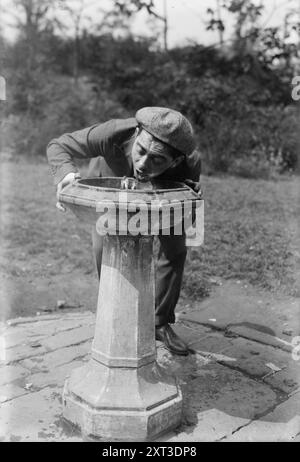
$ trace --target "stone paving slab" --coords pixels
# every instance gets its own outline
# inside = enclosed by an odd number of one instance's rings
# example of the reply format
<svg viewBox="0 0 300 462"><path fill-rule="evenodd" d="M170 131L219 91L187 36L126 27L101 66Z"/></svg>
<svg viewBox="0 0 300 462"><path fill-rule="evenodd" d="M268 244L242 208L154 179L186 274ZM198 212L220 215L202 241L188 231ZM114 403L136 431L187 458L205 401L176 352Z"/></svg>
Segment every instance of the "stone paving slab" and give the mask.
<svg viewBox="0 0 300 462"><path fill-rule="evenodd" d="M2 327L1 335L5 337L6 343L11 338L22 336L26 338L32 335L50 335L85 325L90 324L95 322L95 313L88 313L85 317L81 316L76 316L72 317L65 315L58 317L57 316L53 319L45 319L41 316L33 318L33 319L30 323L26 322L22 323L20 319L17 324L6 325L6 327Z"/></svg>
<svg viewBox="0 0 300 462"><path fill-rule="evenodd" d="M17 346L6 350L4 360L1 361L5 364L8 364L15 363L22 360L26 358L29 358L38 354L41 355L47 352L48 351L46 347L41 345L37 347L32 347L28 341L28 344L20 345Z"/></svg>
<svg viewBox="0 0 300 462"><path fill-rule="evenodd" d="M224 364L244 372L251 376L265 379L266 383L273 384L272 378L279 375L299 378L300 366L300 362L293 359L291 354L276 348L246 339L242 338L232 339L232 347L225 351L228 358L219 361ZM287 389L282 391L284 391L288 393L294 390L290 389Z"/></svg>
<svg viewBox="0 0 300 462"><path fill-rule="evenodd" d="M239 325L231 325L222 321L218 322L208 320L207 317L204 317L202 312L197 311L193 312L192 310L190 313L180 316L179 321L187 321L193 323L198 323L205 326L210 326L214 329L225 332L229 336L236 337L240 336L244 338L252 340L268 345L272 346L276 348L280 348L290 353L293 350L294 346L292 342L282 338L257 330L256 326L251 327Z"/></svg>
<svg viewBox="0 0 300 462"><path fill-rule="evenodd" d="M261 378L264 382L285 393L290 393L298 388L300 383L300 362L293 359L291 354L276 348L246 339L242 338L229 338L218 333L215 332L205 335L201 340L190 343L191 348L198 352L203 356L211 358L222 364L242 372L254 378Z"/></svg>
<svg viewBox="0 0 300 462"><path fill-rule="evenodd" d="M55 368L51 371L38 373L28 376L27 379L32 386L32 390L38 390L42 388L49 387L58 387L62 389L66 379L70 374L73 369L81 367L85 362L77 360L72 362L71 362L62 366Z"/></svg>
<svg viewBox="0 0 300 462"><path fill-rule="evenodd" d="M4 367L0 367L0 386L13 382L16 380L20 379L21 377L25 376L30 372L20 365L12 366L11 364L10 366Z"/></svg>
<svg viewBox="0 0 300 462"><path fill-rule="evenodd" d="M185 429L170 433L156 440L158 442L166 442L170 443L183 442L215 442L221 440L226 434L234 432L238 428L249 423L250 420L231 416L217 409L209 409L199 413L197 424L189 428L185 427Z"/></svg>
<svg viewBox="0 0 300 462"><path fill-rule="evenodd" d="M30 324L39 322L44 324L48 321L53 321L57 320L62 321L67 319L76 320L80 319L84 321L89 322L90 319L95 318L95 314L89 311L79 312L75 312L64 313L58 312L55 314L45 314L40 316L28 317L21 317L13 319L7 321L2 323L3 327L20 325L26 324Z"/></svg>
<svg viewBox="0 0 300 462"><path fill-rule="evenodd" d="M61 389L48 387L38 392L28 394L8 402L1 405L0 418L0 441L66 441L70 442L75 441L82 441L81 435L72 435L72 433L66 433L65 429L61 420Z"/></svg>
<svg viewBox="0 0 300 462"><path fill-rule="evenodd" d="M31 357L22 361L20 361L20 365L32 371L37 372L49 371L54 368L80 358L80 359L88 355L91 349L91 339L85 342L78 345L70 346L63 348L41 355Z"/></svg>
<svg viewBox="0 0 300 462"><path fill-rule="evenodd" d="M47 336L49 331L51 332L51 336L57 334L61 332L65 332L72 329L81 327L86 325L90 325L94 324L95 319L93 315L93 317L87 319L79 318L73 319L75 320L70 319L66 319L51 321L47 323L42 323L42 322L37 325L33 324L34 328L33 333L38 331L38 335Z"/></svg>
<svg viewBox="0 0 300 462"><path fill-rule="evenodd" d="M262 332L254 328L249 327L245 326L232 326L228 325L226 329L227 333L242 337L247 339L251 339L255 341L259 342L263 344L272 346L276 348L280 348L290 353L293 350L294 346L292 343L282 338L278 337L274 335L270 335L266 332Z"/></svg>
<svg viewBox="0 0 300 462"><path fill-rule="evenodd" d="M205 339L211 333L211 329L205 327L200 325L195 330L195 325L192 327L188 325L186 325L182 323L179 323L174 325L174 331L190 346L191 346L196 342L201 340L199 339Z"/></svg>
<svg viewBox="0 0 300 462"><path fill-rule="evenodd" d="M230 442L288 442L295 441L296 436L299 435L300 429L300 417L296 417L285 423L277 422L273 423L261 421L256 421L245 427L241 430L235 433L230 437L224 439L223 441Z"/></svg>
<svg viewBox="0 0 300 462"><path fill-rule="evenodd" d="M176 375L182 388L184 413L181 426L175 431L161 437L158 441L212 441L227 440L231 438L246 437L246 428L250 429L247 434L255 438L262 438L262 432L266 432L266 439L271 434L266 423L266 415L273 419L277 429L274 433L274 438L297 438L297 433L291 430L295 425L294 415L290 414L285 422L282 417L287 410L279 410L285 405L295 411L295 403L299 396L294 388L290 398L281 390L276 390L272 383L267 383L264 369L266 361L285 368L274 373L274 377L292 366L290 355L284 351L250 341L243 338L226 337L223 332L217 332L205 326L185 321L176 323L175 329L185 340L195 352L187 357L173 355L165 349L161 343L157 341L157 355L159 364L169 374ZM6 350L18 352L13 363L7 364L3 361L0 370L1 387L0 394L3 398L0 409L0 438L5 441L83 441L78 431L63 421L61 399L64 381L68 374L90 358L91 338L94 332L94 313L81 313L73 321L70 315L63 314L60 320L47 317L38 321L12 323L9 327L9 335L16 332L30 335L27 345L17 345ZM31 334L40 333L40 326L44 324L43 337L39 340L41 347L30 347ZM26 350L25 357L18 353L21 347ZM57 325L62 329L67 326L66 330L57 331ZM260 432L254 425L263 426ZM239 365L235 370L232 362Z"/></svg>
<svg viewBox="0 0 300 462"><path fill-rule="evenodd" d="M268 376L264 378L264 382L272 386L272 388L276 388L284 392L289 394L294 391L298 389L300 384L300 365L298 361L295 365L291 365L282 370Z"/></svg>
<svg viewBox="0 0 300 462"><path fill-rule="evenodd" d="M202 367L197 369L197 374L185 377L181 375L180 383L182 387L184 415L183 423L178 430L161 437L158 441L217 441L252 421L256 415L266 411L271 407L276 406L277 396L267 385L260 384L237 371L233 371L213 361L203 362L202 358ZM174 358L165 364L164 359L170 355L165 351L165 356L159 356L159 363L169 373L174 372L175 364L184 360ZM188 362L197 362L198 354L189 356ZM186 367L186 373L189 374L190 368Z"/></svg>
<svg viewBox="0 0 300 462"><path fill-rule="evenodd" d="M39 339L43 338L43 334L38 333L38 334L31 333L27 331L23 332L16 332L9 334L8 333L3 335L2 337L4 340L5 344L5 348L7 349L22 345L27 345L25 344L29 341L35 341Z"/></svg>
<svg viewBox="0 0 300 462"><path fill-rule="evenodd" d="M92 322L90 325L86 325L60 332L50 334L51 330L51 326L48 326L44 337L38 340L33 342L31 338L25 343L6 350L4 361L5 364L9 364L39 355L40 356L48 352L72 345L76 345L91 339L93 338L95 326Z"/></svg>
<svg viewBox="0 0 300 462"><path fill-rule="evenodd" d="M84 342L93 338L95 330L95 325L94 324L90 325L78 327L64 332L59 332L58 334L52 335L41 342L42 346L46 347L48 351L69 346L70 345L75 345Z"/></svg>
<svg viewBox="0 0 300 462"><path fill-rule="evenodd" d="M211 333L199 341L194 342L190 345L193 349L201 354L208 355L212 353L221 353L226 352L232 348L233 344L232 340L218 333L212 332Z"/></svg>
<svg viewBox="0 0 300 462"><path fill-rule="evenodd" d="M3 326L16 326L20 325L36 323L36 322L45 323L55 320L60 320L62 316L58 313L56 314L52 314L39 316L29 317L20 317L13 319L7 320L4 324L3 322Z"/></svg>
<svg viewBox="0 0 300 462"><path fill-rule="evenodd" d="M0 403L4 403L18 397L23 395L29 393L29 391L26 391L25 388L20 386L13 383L8 383L6 384L1 386L0 389Z"/></svg>
<svg viewBox="0 0 300 462"><path fill-rule="evenodd" d="M282 403L277 406L274 410L258 420L251 423L229 437L225 438L224 441L236 442L267 441L274 441L283 442L294 441L300 434L300 392L298 392Z"/></svg>
<svg viewBox="0 0 300 462"><path fill-rule="evenodd" d="M268 292L261 291L260 293L252 287L239 281L222 281L212 294L200 303L194 305L191 310L185 313L179 313L179 320L184 321L188 321L211 327L218 330L229 331L234 334L258 341L267 344L281 348L287 351L291 351L292 347L291 342L292 337L300 335L300 304L299 299L283 296L279 299L272 298ZM285 335L289 330L292 335Z"/></svg>
<svg viewBox="0 0 300 462"><path fill-rule="evenodd" d="M271 412L264 416L262 420L270 422L276 422L278 421L287 423L295 417L300 417L300 391L298 391L287 399L287 400L281 403ZM299 430L300 432L300 427Z"/></svg>

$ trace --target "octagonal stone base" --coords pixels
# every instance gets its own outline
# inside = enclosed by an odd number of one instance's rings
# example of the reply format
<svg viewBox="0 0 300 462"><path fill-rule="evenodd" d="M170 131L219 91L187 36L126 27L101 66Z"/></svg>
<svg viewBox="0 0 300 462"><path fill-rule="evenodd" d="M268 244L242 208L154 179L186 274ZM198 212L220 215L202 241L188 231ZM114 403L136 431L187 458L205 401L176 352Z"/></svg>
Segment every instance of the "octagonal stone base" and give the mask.
<svg viewBox="0 0 300 462"><path fill-rule="evenodd" d="M155 361L139 368L110 368L92 359L89 363L73 372L70 378L66 381L63 396L63 414L66 419L81 428L82 433L87 436L98 439L112 441L140 441L151 440L159 435L176 427L180 424L182 412L182 397L180 389L173 377L165 376Z"/></svg>

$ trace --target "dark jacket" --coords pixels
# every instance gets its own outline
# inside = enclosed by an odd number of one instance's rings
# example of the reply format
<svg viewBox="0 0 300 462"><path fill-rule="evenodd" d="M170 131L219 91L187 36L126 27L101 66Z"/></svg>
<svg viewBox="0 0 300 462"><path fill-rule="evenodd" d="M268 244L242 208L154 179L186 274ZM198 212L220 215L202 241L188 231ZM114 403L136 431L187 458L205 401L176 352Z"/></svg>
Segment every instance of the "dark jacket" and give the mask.
<svg viewBox="0 0 300 462"><path fill-rule="evenodd" d="M56 185L69 173L78 171L77 167L74 161L76 159L92 158L88 173L88 177L107 176L119 177L126 176L134 176L131 152L135 137L135 130L138 125L135 118L129 118L127 119L115 119L80 130L71 133L67 133L53 140L48 144L47 151L47 155L51 171L54 177L54 182ZM201 166L200 153L195 151L176 167L169 169L160 176L161 179L170 179L180 181L187 179L195 181L199 181Z"/></svg>

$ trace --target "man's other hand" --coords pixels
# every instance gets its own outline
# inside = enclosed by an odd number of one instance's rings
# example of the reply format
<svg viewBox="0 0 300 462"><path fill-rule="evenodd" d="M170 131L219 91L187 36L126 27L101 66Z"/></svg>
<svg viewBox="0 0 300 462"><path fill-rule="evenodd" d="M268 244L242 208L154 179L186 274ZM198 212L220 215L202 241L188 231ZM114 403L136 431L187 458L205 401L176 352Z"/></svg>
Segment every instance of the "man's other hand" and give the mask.
<svg viewBox="0 0 300 462"><path fill-rule="evenodd" d="M186 179L185 178L184 183L192 189L198 194L201 199L202 197L202 191L200 182L196 182L192 180L188 179Z"/></svg>
<svg viewBox="0 0 300 462"><path fill-rule="evenodd" d="M59 195L64 187L71 183L75 180L80 179L81 177L79 173L71 172L72 173L68 173L58 184L57 187L56 196L57 194L57 199L59 199ZM63 212L67 211L66 210L64 206L58 201L57 200L56 207L57 209Z"/></svg>

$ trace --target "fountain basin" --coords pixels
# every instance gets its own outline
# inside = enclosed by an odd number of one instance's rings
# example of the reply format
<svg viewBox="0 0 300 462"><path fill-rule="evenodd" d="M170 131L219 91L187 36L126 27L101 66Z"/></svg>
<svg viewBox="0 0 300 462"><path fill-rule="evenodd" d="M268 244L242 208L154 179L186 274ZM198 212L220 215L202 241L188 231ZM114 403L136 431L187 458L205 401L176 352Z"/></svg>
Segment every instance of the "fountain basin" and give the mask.
<svg viewBox="0 0 300 462"><path fill-rule="evenodd" d="M134 182L128 185L134 185L135 189L124 189L124 178L106 177L108 178L93 178L78 180L66 186L59 195L59 201L72 211L80 220L94 225L101 216L106 215L107 222L105 227L100 219L97 228L99 233L108 234L129 234L134 235L141 234L146 235L169 234L170 228L176 227L175 235L182 235L185 225L191 224L193 215L201 200L193 190L183 183L164 180L157 180L149 182L140 182L134 179L128 179ZM133 221L140 218L138 226L133 226Z"/></svg>

